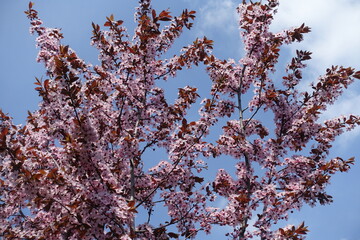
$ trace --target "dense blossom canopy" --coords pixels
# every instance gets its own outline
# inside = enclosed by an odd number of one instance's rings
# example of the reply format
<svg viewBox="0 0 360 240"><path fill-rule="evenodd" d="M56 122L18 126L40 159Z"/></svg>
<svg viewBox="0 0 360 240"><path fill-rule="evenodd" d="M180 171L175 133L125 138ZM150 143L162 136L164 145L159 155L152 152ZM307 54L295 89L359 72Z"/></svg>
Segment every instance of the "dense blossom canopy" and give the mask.
<svg viewBox="0 0 360 240"><path fill-rule="evenodd" d="M345 160L339 157L328 160L329 149L336 137L360 123L358 115L342 116L319 123L319 116L360 74L351 68L333 66L313 84L310 91L300 92L297 87L302 78L302 72L312 53L299 50L286 68L286 75L279 81L274 73L281 45L301 41L310 28L304 25L277 33L270 32L269 27L278 6L278 0L269 0L265 3L244 1L237 9L240 17L239 23L245 48L244 57L238 61L232 59L222 60L211 54L212 41L204 37L183 48L180 54L166 59L164 55L185 28L190 29L195 16L195 11L184 10L180 16L174 17L167 11L156 12L151 6L151 0L140 0L135 15L137 27L131 39L121 20L117 20L111 15L104 24L107 30L94 23L91 44L99 50L99 65L86 64L69 46L62 46L60 29L45 28L31 2L26 12L31 24L30 32L37 35L38 62L43 63L47 71L45 80L36 79L36 89L42 99L36 112L30 112L25 126L14 126L10 117L0 110L0 238L6 239L193 239L200 232L210 233L213 225L229 226L233 229L227 235L232 239L303 239L308 230L305 225L274 228L279 220L286 220L291 209L299 209L305 204L329 204L333 199L324 191L333 173L347 171L354 159ZM165 98L164 89L158 86L158 81L172 81L179 70L205 64L212 86L208 97L201 100L197 88L186 86L179 89L177 99L172 103ZM219 168L215 179L205 179L208 158L235 159L234 172ZM147 159L146 153L154 148L166 150L167 160ZM188 112L199 99L202 103L197 120L190 121ZM163 206L169 216L154 220L152 213ZM208 138L213 127L222 129L223 133L216 139ZM224 208L215 208L214 202L218 197L228 200ZM149 215L146 222L137 221L138 215ZM261 119L260 112L265 112L274 119Z"/></svg>

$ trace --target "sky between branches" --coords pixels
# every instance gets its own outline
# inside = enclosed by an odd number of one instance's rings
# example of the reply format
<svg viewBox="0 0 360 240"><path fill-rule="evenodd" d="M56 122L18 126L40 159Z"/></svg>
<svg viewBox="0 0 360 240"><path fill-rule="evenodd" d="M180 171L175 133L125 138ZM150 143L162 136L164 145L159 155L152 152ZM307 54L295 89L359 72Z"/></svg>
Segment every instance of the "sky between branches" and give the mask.
<svg viewBox="0 0 360 240"><path fill-rule="evenodd" d="M309 62L305 80L300 87L305 88L331 65L353 66L360 71L360 0L282 0L272 28L276 32L288 27L298 26L305 22L313 31L306 35L304 42L286 47L281 51L280 73L297 48L313 52L313 59ZM34 39L28 32L29 23L23 11L27 8L28 0L1 0L0 5L0 109L14 117L15 123L24 123L27 115L27 110L36 110L39 98L33 88L34 77L45 76L43 67L35 62L37 52ZM338 139L332 151L332 156L340 156L344 159L355 156L358 162L348 173L334 176L328 192L334 197L334 204L325 207L305 208L291 217L289 222L297 224L303 221L311 228L307 239L348 240L360 240L360 163L360 152L359 148L360 132L359 128L352 132L345 134ZM34 3L45 26L62 28L65 38L63 43L68 44L87 62L97 63L97 51L90 46L91 21L103 25L106 17L113 13L116 19L123 19L131 35L134 25L133 14L136 1L132 0L89 0L85 1L75 0L38 0ZM242 55L242 46L240 41L235 8L242 1L226 0L154 0L153 5L157 10L169 9L175 15L179 14L184 8L196 10L197 16L194 27L191 31L186 31L171 53L177 53L182 46L186 46L198 37L206 36L215 41L214 52L218 57L239 59ZM360 83L356 82L324 115L323 119L351 113L360 114ZM198 68L181 75L175 86L168 86L170 94L175 93L172 89L188 84L200 88L198 78L207 80L202 68ZM220 239L223 235L220 228L219 232L205 239Z"/></svg>

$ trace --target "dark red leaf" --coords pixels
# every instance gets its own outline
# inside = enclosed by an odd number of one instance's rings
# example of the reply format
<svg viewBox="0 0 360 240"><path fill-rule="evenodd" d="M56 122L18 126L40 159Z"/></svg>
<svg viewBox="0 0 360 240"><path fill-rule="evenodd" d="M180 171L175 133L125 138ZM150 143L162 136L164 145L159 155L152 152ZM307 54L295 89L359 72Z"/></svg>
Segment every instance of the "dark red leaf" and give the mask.
<svg viewBox="0 0 360 240"><path fill-rule="evenodd" d="M179 236L180 235L172 232L169 232L168 235L170 238L176 238L176 240Z"/></svg>
<svg viewBox="0 0 360 240"><path fill-rule="evenodd" d="M358 71L354 73L353 76L354 78L359 79L360 79L360 71Z"/></svg>

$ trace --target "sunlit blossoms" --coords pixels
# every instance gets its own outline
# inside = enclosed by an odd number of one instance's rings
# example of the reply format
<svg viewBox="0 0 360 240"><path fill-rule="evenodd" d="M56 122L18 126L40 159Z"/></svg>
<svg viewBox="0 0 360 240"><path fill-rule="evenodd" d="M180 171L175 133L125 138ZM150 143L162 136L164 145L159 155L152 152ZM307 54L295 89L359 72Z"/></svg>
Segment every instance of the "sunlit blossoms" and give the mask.
<svg viewBox="0 0 360 240"><path fill-rule="evenodd" d="M8 115L0 111L0 239L194 239L201 234L211 234L214 225L229 226L227 236L234 239L304 239L308 229L305 225L274 227L281 220L287 220L289 212L305 205L327 204L333 200L325 191L332 174L347 171L355 159L329 158L328 154L334 140L345 131L352 129L360 123L358 115L342 116L319 123L319 116L360 74L350 67L330 67L325 74L314 82L310 91L302 92L297 88L311 53L299 50L286 68L286 75L279 79L275 68L282 45L301 40L311 29L305 25L273 34L269 28L279 2L275 0L254 3L245 1L238 7L240 32L244 42L244 58L223 60L211 54L212 41L203 37L184 47L179 54L167 59L163 56L183 31L192 27L195 11L184 10L180 16L171 16L168 10L158 12L152 8L150 0L140 0L134 16L137 24L133 37L129 35L121 20L115 20L113 14L105 19L104 30L94 22L91 44L99 50L99 65L92 65L79 58L74 50L61 44L62 35L60 29L45 28L31 2L26 13L31 23L30 32L37 35L36 44L39 49L37 61L45 65L46 79L36 79L36 88L42 100L37 111L29 113L25 126L15 126ZM205 64L211 86L208 96L200 96L197 88L190 86L179 88L176 101L169 101L165 96L167 89L159 86L160 81L171 81L176 77L177 71ZM215 179L210 179L207 173L211 158L234 162L233 169L224 169L220 163ZM148 153L154 151L165 152L167 157L154 157ZM201 106L196 116L188 114L200 101ZM214 138L211 134L215 127L223 132ZM220 199L225 204L220 207L215 202Z"/></svg>

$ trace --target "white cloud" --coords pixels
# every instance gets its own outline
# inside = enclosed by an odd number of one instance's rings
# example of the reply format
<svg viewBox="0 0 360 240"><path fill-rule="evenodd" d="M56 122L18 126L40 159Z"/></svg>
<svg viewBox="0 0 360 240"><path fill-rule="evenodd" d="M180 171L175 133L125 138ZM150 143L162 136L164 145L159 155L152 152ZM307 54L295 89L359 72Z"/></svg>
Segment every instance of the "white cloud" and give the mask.
<svg viewBox="0 0 360 240"><path fill-rule="evenodd" d="M306 34L303 43L290 45L290 49L294 51L299 48L313 52L310 70L314 72L317 76L324 73L325 69L333 65L353 66L360 69L360 29L359 25L360 21L360 1L354 0L280 0L280 5L271 29L276 32L291 27L299 26L303 23L311 27L312 33ZM191 3L199 7L199 16L197 29L198 35L204 35L211 30L221 34L233 35L238 33L238 15L235 9L240 1L228 0L210 0L206 1L191 1Z"/></svg>
<svg viewBox="0 0 360 240"><path fill-rule="evenodd" d="M217 199L216 208L223 209L227 206L228 202L228 201L227 199L223 197L220 197Z"/></svg>
<svg viewBox="0 0 360 240"><path fill-rule="evenodd" d="M290 27L297 26L303 23L311 27L312 33L305 35L305 41L301 44L301 48L312 51L314 61L312 61L315 65L311 68L320 74L328 67L332 65L338 65L351 66L360 68L360 29L358 25L360 22L360 3L352 0L293 0L289 1L281 0L279 9L274 21L273 29L277 31ZM292 49L300 47L298 45L293 45Z"/></svg>
<svg viewBox="0 0 360 240"><path fill-rule="evenodd" d="M238 15L236 11L237 4L231 0L225 0L221 1L217 0L209 0L200 8L201 24L200 29L206 30L211 28L212 30L221 29L221 33L226 33L231 34L238 29Z"/></svg>
<svg viewBox="0 0 360 240"><path fill-rule="evenodd" d="M354 110L355 111L359 114L360 114L360 110L359 106L360 100L360 95L353 91L354 92L347 92L347 94L341 97L340 100L333 105L329 106L327 110L322 116L320 120L325 120L329 119L334 118L340 115L345 115L354 114Z"/></svg>

